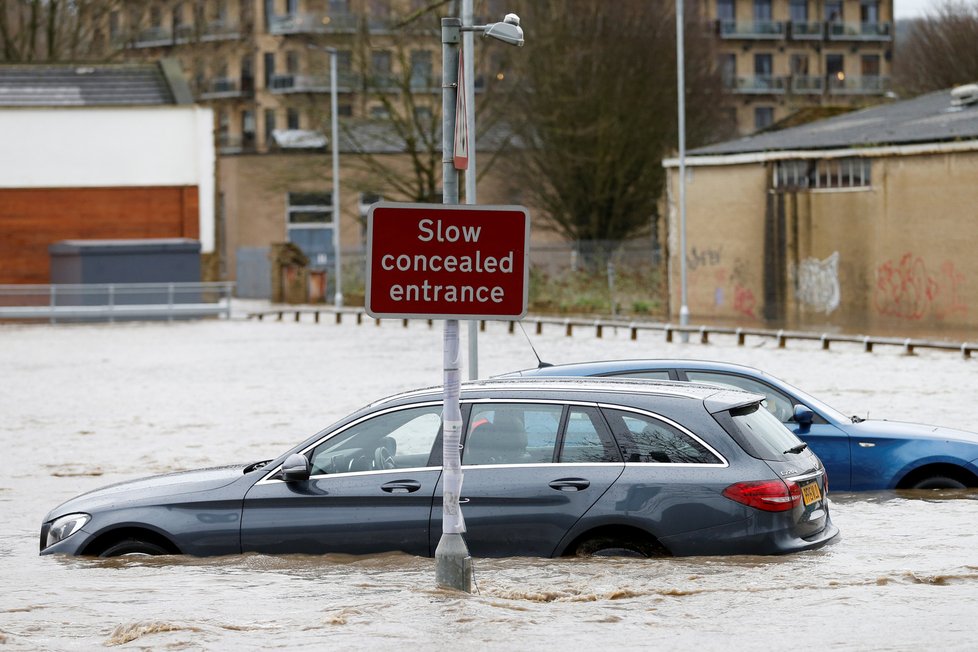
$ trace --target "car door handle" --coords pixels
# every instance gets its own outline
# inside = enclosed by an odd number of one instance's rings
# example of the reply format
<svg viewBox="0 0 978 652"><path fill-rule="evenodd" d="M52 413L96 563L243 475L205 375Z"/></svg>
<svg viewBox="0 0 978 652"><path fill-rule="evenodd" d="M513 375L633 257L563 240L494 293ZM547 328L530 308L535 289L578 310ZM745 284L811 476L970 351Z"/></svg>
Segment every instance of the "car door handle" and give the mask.
<svg viewBox="0 0 978 652"><path fill-rule="evenodd" d="M572 491L579 491L588 488L590 484L588 480L580 478L565 478L552 481L549 484L550 487L557 490L569 492Z"/></svg>
<svg viewBox="0 0 978 652"><path fill-rule="evenodd" d="M388 493L411 493L417 491L421 488L421 483L413 480L398 480L386 483L380 487L382 490Z"/></svg>

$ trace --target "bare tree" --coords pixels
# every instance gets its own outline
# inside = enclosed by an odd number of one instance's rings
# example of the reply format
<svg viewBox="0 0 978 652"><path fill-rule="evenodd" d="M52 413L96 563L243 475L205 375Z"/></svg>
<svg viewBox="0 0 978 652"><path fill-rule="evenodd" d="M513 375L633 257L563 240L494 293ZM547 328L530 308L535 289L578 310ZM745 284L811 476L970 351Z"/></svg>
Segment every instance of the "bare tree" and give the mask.
<svg viewBox="0 0 978 652"><path fill-rule="evenodd" d="M56 62L104 60L116 51L107 32L109 13L122 9L122 0L0 0L0 62L12 63L31 62Z"/></svg>
<svg viewBox="0 0 978 652"><path fill-rule="evenodd" d="M978 1L945 0L923 17L909 21L905 39L897 41L894 62L895 87L901 92L912 95L949 88L955 85L978 81Z"/></svg>
<svg viewBox="0 0 978 652"><path fill-rule="evenodd" d="M519 9L527 35L525 48L511 56L511 97L504 103L510 125L521 140L515 176L526 180L524 190L549 216L552 228L570 240L612 242L646 234L653 229L665 177L660 161L677 147L676 52L674 1L666 0L525 0ZM733 125L728 112L722 111L722 85L704 24L694 16L687 17L686 40L687 135L691 146L732 133Z"/></svg>

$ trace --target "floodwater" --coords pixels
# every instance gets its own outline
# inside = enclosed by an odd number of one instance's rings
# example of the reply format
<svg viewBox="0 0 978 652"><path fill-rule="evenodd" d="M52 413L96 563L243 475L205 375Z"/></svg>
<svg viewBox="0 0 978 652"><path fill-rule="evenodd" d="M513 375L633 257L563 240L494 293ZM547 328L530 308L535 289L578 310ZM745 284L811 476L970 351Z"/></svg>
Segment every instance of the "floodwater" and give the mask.
<svg viewBox="0 0 978 652"><path fill-rule="evenodd" d="M161 472L270 458L336 419L382 395L441 382L442 330L417 322L404 329L398 321L345 323L214 321L174 324L0 325L0 444L4 469L0 488L0 647L13 650L164 649L399 649L404 650L653 649L747 650L802 647L861 650L974 649L978 598L978 492L831 494L833 519L843 532L837 544L791 556L624 560L475 559L476 593L469 595L434 588L434 560L397 554L364 557L247 555L205 559L172 557L99 560L38 556L38 527L46 511L73 495L105 484ZM808 390L849 414L928 422L973 430L978 362L945 351L909 356L883 349L871 354L839 345L826 352L798 343L779 351L768 342L666 343L651 334L634 341L606 327L603 339L578 329L572 339L554 327L531 338L544 361L561 362L606 358L681 356L730 360L760 366ZM504 325L492 324L479 336L481 376L533 366L536 361L519 329L511 336Z"/></svg>

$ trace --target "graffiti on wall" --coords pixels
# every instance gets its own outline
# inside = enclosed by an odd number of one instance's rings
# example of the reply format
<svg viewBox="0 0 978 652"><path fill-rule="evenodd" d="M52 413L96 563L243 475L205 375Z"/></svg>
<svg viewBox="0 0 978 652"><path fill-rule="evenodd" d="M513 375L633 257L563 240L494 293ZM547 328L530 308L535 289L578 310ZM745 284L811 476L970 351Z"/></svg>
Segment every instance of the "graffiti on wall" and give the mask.
<svg viewBox="0 0 978 652"><path fill-rule="evenodd" d="M723 264L722 248L710 248L700 249L692 246L687 257L687 263L690 270L697 271L692 281L694 285L698 283L695 279L711 279L714 290L714 307L721 308L727 303L728 297L732 297L731 308L739 314L753 319L757 319L758 302L754 293L749 286L747 266L743 260L735 258L732 270Z"/></svg>
<svg viewBox="0 0 978 652"><path fill-rule="evenodd" d="M964 275L958 272L953 262L945 260L937 271L929 270L922 258L906 252L901 258L888 260L876 270L875 305L879 314L910 320L920 320L928 316L941 320L954 315L963 315L967 313L967 307L960 294L964 281Z"/></svg>
<svg viewBox="0 0 978 652"><path fill-rule="evenodd" d="M798 264L796 274L796 296L798 301L814 310L829 314L838 308L841 298L841 293L839 279L839 253L836 251L824 260L809 258L802 261Z"/></svg>
<svg viewBox="0 0 978 652"><path fill-rule="evenodd" d="M687 256L687 266L690 271L703 267L720 265L722 261L722 247L714 249L713 248L699 249L694 246L689 249Z"/></svg>

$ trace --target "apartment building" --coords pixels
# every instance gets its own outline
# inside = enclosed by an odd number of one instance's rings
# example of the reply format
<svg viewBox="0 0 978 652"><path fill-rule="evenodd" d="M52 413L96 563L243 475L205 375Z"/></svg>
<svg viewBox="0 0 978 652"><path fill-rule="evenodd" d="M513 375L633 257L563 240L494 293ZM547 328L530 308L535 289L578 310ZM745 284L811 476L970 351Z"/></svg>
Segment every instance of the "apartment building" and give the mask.
<svg viewBox="0 0 978 652"><path fill-rule="evenodd" d="M748 134L767 127L801 110L817 107L855 108L880 102L888 90L893 48L893 0L701 0L701 15L708 17L716 38L717 62L724 84L731 95L730 105L741 133Z"/></svg>
<svg viewBox="0 0 978 652"><path fill-rule="evenodd" d="M424 11L432 4L427 0L200 0L194 1L139 0L125 3L107 17L110 40L130 57L174 56L180 60L197 98L215 109L220 151L225 154L271 150L277 146L274 133L285 130L322 130L329 118L330 50L335 52L337 68L338 115L342 118L385 118L394 107L393 97L408 87L414 96L412 108L424 117L440 99L440 42L438 17ZM491 58L483 59L477 83L481 90ZM483 13L501 3L485 0L476 3Z"/></svg>
<svg viewBox="0 0 978 652"><path fill-rule="evenodd" d="M267 288L249 291L240 279L267 279L268 249L275 243L290 242L300 247L317 270L330 271L335 258L333 228L339 229L342 254L349 255L363 251L363 225L367 207L378 198L437 201L440 192L441 74L440 16L431 13L431 0L128 0L104 15L102 29L119 58L151 60L169 56L180 61L196 100L214 110L218 160L216 235L219 262L208 276L239 280L239 289L250 296L267 294ZM332 215L332 173L327 152L331 118L331 93L334 83L338 94L337 114L341 127L339 141L341 175L340 216ZM493 48L479 48L475 83L478 103L489 72L500 65ZM426 176L430 189L410 195L390 179ZM475 0L477 24L492 12L504 15L499 0ZM499 186L490 178L481 181L481 202L512 203L512 198L496 196L491 189ZM336 79L331 79L331 59L335 57ZM419 175L417 165L432 167ZM364 164L365 155L372 157L373 166Z"/></svg>

